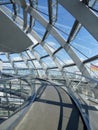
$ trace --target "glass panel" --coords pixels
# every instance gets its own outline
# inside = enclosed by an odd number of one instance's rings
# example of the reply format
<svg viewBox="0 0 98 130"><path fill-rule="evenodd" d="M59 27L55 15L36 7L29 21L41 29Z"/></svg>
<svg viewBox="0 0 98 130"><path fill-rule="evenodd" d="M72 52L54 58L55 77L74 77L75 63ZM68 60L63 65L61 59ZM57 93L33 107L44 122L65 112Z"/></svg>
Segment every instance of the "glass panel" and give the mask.
<svg viewBox="0 0 98 130"><path fill-rule="evenodd" d="M20 54L10 54L10 56L13 62L14 61L18 61L23 59L18 55Z"/></svg>
<svg viewBox="0 0 98 130"><path fill-rule="evenodd" d="M77 74L81 74L81 73L77 67L78 66L74 66L70 67L65 67L64 70L66 72L71 72Z"/></svg>
<svg viewBox="0 0 98 130"><path fill-rule="evenodd" d="M64 65L67 64L73 63L72 59L71 59L65 51L66 50L62 49L56 53L55 56L59 58L63 63Z"/></svg>
<svg viewBox="0 0 98 130"><path fill-rule="evenodd" d="M42 17L43 15L48 21L49 16L48 18L48 4L47 0L38 0L38 12L41 13Z"/></svg>
<svg viewBox="0 0 98 130"><path fill-rule="evenodd" d="M38 70L39 75L42 79L42 76L44 78L45 77L46 79L45 74L45 70Z"/></svg>
<svg viewBox="0 0 98 130"><path fill-rule="evenodd" d="M27 68L26 64L23 62L16 62L14 63L15 67L16 68Z"/></svg>
<svg viewBox="0 0 98 130"><path fill-rule="evenodd" d="M13 5L11 4L6 4L5 6L11 10L12 12L13 10ZM10 0L0 0L0 4L1 3L8 3L6 2L11 3ZM1 1L2 1L3 2L1 2Z"/></svg>
<svg viewBox="0 0 98 130"><path fill-rule="evenodd" d="M30 59L35 59L35 58L31 51L28 50L27 53L29 55Z"/></svg>
<svg viewBox="0 0 98 130"><path fill-rule="evenodd" d="M12 69L12 65L9 63L3 63L3 69Z"/></svg>
<svg viewBox="0 0 98 130"><path fill-rule="evenodd" d="M34 24L33 28L40 37L42 38L46 30L38 21L35 21L35 26Z"/></svg>
<svg viewBox="0 0 98 130"><path fill-rule="evenodd" d="M10 68L7 69L3 69L2 72L6 74L15 74L15 71L12 69L8 69Z"/></svg>
<svg viewBox="0 0 98 130"><path fill-rule="evenodd" d="M58 15L57 22L55 24L56 29L57 28L60 33L61 35L62 33L62 35L66 40L68 38L68 34L69 34L73 25L75 19L74 18L69 12L64 9L66 8L63 8L59 3L58 5Z"/></svg>
<svg viewBox="0 0 98 130"><path fill-rule="evenodd" d="M29 57L26 52L22 52L22 55L24 59L29 59Z"/></svg>
<svg viewBox="0 0 98 130"><path fill-rule="evenodd" d="M62 74L58 69L52 69L52 70L48 70L47 74L48 73L48 75L51 79L63 79ZM60 81L60 80L59 81ZM60 83L60 82L59 82Z"/></svg>
<svg viewBox="0 0 98 130"><path fill-rule="evenodd" d="M91 57L97 54L98 54L98 48L97 50L98 46L98 43L91 35L84 27L82 27L75 39L71 42L71 45L77 49L73 50L77 53L77 50L79 52L78 55L82 60L82 58L85 59L90 58ZM80 52L81 54L82 55L79 54Z"/></svg>
<svg viewBox="0 0 98 130"><path fill-rule="evenodd" d="M45 44L47 44L55 50L57 50L60 46L60 45L56 39L51 35L49 35L45 40Z"/></svg>
<svg viewBox="0 0 98 130"><path fill-rule="evenodd" d="M21 75L25 75L32 74L32 70L24 69L18 69L18 74Z"/></svg>
<svg viewBox="0 0 98 130"><path fill-rule="evenodd" d="M16 5L18 12L17 10L18 15L22 20L23 18L23 10L20 6Z"/></svg>
<svg viewBox="0 0 98 130"><path fill-rule="evenodd" d="M94 5L91 9L93 12L94 10L94 12L98 17L98 1L96 1Z"/></svg>
<svg viewBox="0 0 98 130"><path fill-rule="evenodd" d="M30 61L28 61L28 64L29 68L33 68L31 69L35 68L32 62Z"/></svg>
<svg viewBox="0 0 98 130"><path fill-rule="evenodd" d="M51 58L49 57L45 58L42 59L42 60L47 66L47 67L51 68L49 67L54 67L55 65L55 64Z"/></svg>
<svg viewBox="0 0 98 130"><path fill-rule="evenodd" d="M40 55L40 57L47 55L47 52L43 49L41 45L39 45L35 47L34 50L36 50Z"/></svg>
<svg viewBox="0 0 98 130"><path fill-rule="evenodd" d="M9 61L5 54L4 55L0 55L0 59L4 62L8 62Z"/></svg>
<svg viewBox="0 0 98 130"><path fill-rule="evenodd" d="M36 68L42 68L38 61L36 60L33 61L33 62Z"/></svg>

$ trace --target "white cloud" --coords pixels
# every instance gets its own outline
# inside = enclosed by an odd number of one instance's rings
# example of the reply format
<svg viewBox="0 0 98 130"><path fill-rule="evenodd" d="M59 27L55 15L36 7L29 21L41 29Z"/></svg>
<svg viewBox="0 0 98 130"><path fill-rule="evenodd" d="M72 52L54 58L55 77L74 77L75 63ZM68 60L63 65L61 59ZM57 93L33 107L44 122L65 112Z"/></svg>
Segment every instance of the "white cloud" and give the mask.
<svg viewBox="0 0 98 130"><path fill-rule="evenodd" d="M70 30L71 28L72 27L68 26L58 23L56 23L56 25L64 29L66 29Z"/></svg>
<svg viewBox="0 0 98 130"><path fill-rule="evenodd" d="M45 6L40 6L39 4L39 8L42 9L46 10L49 9Z"/></svg>
<svg viewBox="0 0 98 130"><path fill-rule="evenodd" d="M92 48L88 48L88 47L81 45L83 44L74 43L74 44L78 49L82 49L79 51L83 51L81 52L88 55L86 56L92 55L93 51Z"/></svg>

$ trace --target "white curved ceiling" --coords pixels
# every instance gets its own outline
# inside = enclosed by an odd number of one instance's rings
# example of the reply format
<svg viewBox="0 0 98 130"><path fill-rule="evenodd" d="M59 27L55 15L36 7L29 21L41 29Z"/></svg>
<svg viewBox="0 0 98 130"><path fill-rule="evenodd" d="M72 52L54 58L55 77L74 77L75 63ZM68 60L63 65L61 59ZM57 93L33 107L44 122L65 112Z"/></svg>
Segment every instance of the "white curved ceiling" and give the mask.
<svg viewBox="0 0 98 130"><path fill-rule="evenodd" d="M0 20L1 18L0 23L0 51L3 52L15 52L13 53L17 52L17 53L21 52L25 50L31 45L33 44L32 42L21 29L17 26L16 25L12 20L8 18L8 16L4 14L5 13L0 10Z"/></svg>

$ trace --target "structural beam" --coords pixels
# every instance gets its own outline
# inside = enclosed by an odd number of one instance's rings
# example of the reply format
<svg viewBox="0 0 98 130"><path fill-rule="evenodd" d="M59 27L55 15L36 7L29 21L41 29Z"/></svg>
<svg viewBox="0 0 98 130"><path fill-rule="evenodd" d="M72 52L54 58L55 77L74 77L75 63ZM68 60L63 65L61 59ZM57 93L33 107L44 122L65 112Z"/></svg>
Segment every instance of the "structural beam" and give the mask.
<svg viewBox="0 0 98 130"><path fill-rule="evenodd" d="M49 19L49 23L53 25L54 25L57 19L58 9L58 0L48 0L48 9Z"/></svg>
<svg viewBox="0 0 98 130"><path fill-rule="evenodd" d="M72 0L74 1L70 0L58 0L60 4L72 14L83 26L87 29L90 34L91 32L91 34L98 42L98 29L95 27L98 27L98 18L86 5L78 0Z"/></svg>
<svg viewBox="0 0 98 130"><path fill-rule="evenodd" d="M87 63L91 62L95 60L98 60L98 55L96 55L90 58L88 58L88 59L83 61L84 64Z"/></svg>
<svg viewBox="0 0 98 130"><path fill-rule="evenodd" d="M77 35L77 34L81 28L82 26L76 19L72 28L68 38L67 43L69 43L73 40L74 40Z"/></svg>

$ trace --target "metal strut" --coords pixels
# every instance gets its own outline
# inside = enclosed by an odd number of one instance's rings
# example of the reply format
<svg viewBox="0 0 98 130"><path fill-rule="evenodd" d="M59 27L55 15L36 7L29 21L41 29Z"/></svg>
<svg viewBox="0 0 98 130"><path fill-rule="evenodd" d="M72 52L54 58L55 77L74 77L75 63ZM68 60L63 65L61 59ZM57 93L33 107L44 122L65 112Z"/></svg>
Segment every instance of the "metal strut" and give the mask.
<svg viewBox="0 0 98 130"><path fill-rule="evenodd" d="M49 23L53 25L54 25L57 20L58 8L58 0L48 0L48 7L49 19Z"/></svg>

